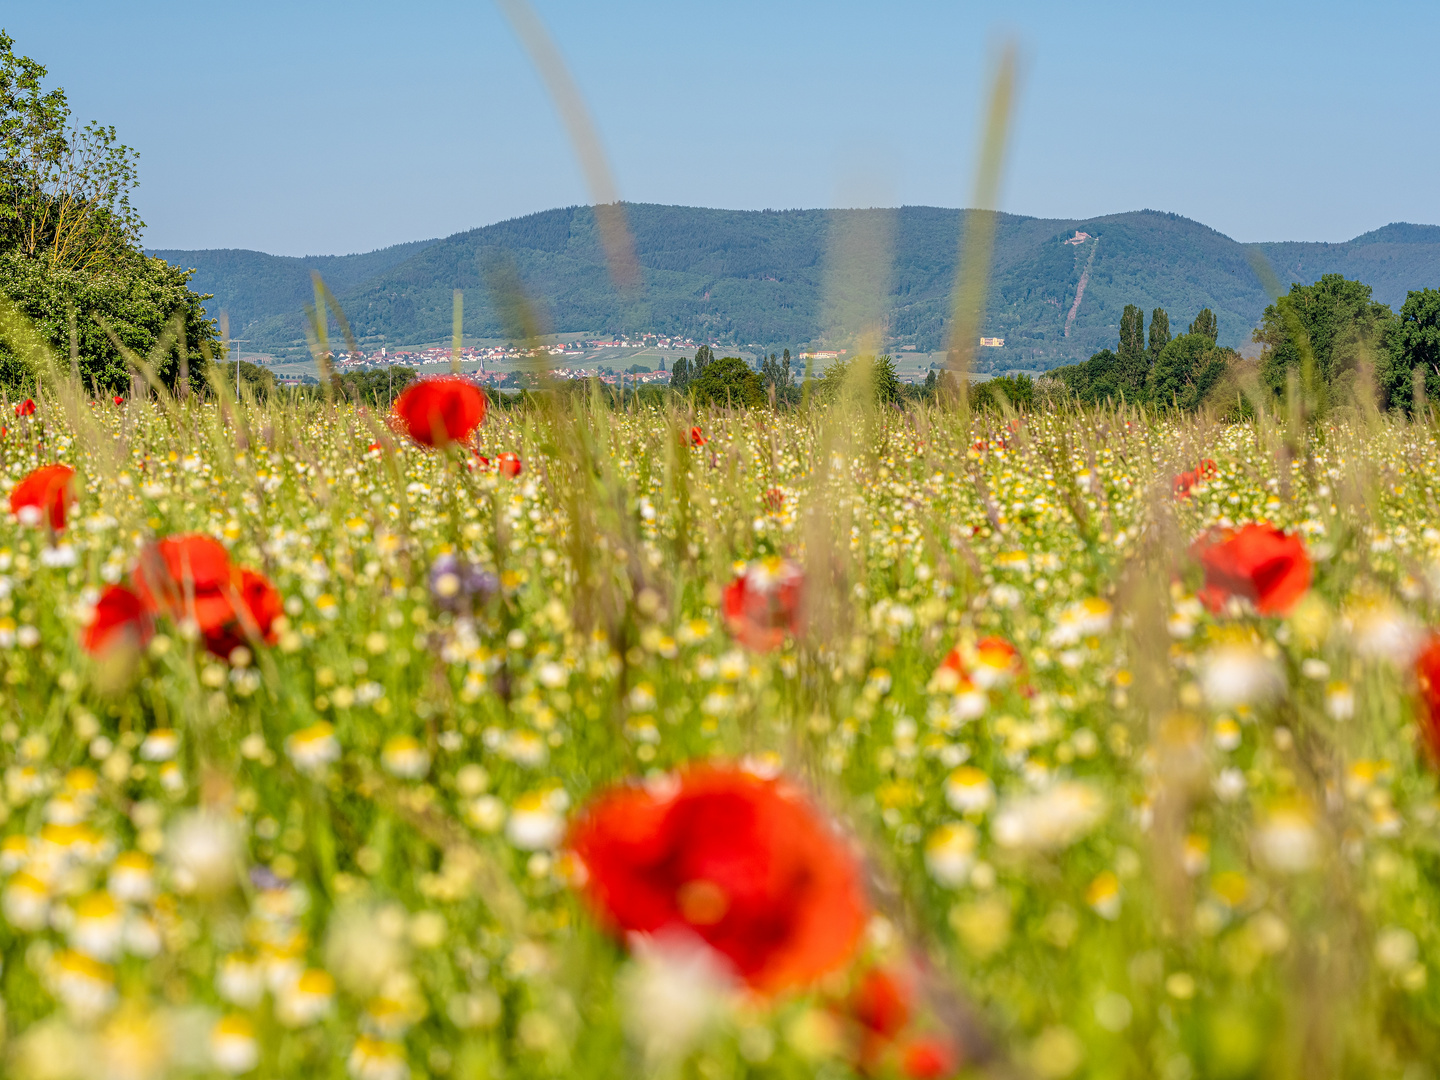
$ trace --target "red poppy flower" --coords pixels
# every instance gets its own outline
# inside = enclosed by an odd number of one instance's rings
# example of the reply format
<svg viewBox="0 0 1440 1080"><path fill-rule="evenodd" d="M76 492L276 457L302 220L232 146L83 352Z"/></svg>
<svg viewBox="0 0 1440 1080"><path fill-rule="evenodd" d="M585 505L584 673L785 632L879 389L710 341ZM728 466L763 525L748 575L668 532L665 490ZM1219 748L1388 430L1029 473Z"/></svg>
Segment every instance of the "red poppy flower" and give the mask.
<svg viewBox="0 0 1440 1080"><path fill-rule="evenodd" d="M725 587L722 600L723 615L730 633L745 646L757 651L769 651L782 646L786 635L798 633L803 575L800 569L788 560L771 558L751 564Z"/></svg>
<svg viewBox="0 0 1440 1080"><path fill-rule="evenodd" d="M1434 763L1440 764L1440 635L1432 634L1424 648L1416 659L1415 672L1422 710L1420 717L1421 735Z"/></svg>
<svg viewBox="0 0 1440 1080"><path fill-rule="evenodd" d="M603 794L577 821L570 844L588 871L586 896L604 923L619 935L681 930L696 935L726 959L751 987L768 993L805 985L848 961L867 918L858 869L848 850L803 795L782 781L762 779L738 769L707 767L686 772L664 788L623 788Z"/></svg>
<svg viewBox="0 0 1440 1080"><path fill-rule="evenodd" d="M1201 460L1195 472L1196 477L1201 480L1206 480L1214 478L1218 473L1218 467L1215 461L1207 458Z"/></svg>
<svg viewBox="0 0 1440 1080"><path fill-rule="evenodd" d="M148 642L154 631L150 617L138 594L121 585L113 584L108 586L97 601L91 620L83 632L81 642L84 649L92 655L103 655L115 646L127 643L140 647Z"/></svg>
<svg viewBox="0 0 1440 1080"><path fill-rule="evenodd" d="M496 464L499 474L508 478L518 477L523 470L523 464L520 456L512 452L503 452L496 457Z"/></svg>
<svg viewBox="0 0 1440 1080"><path fill-rule="evenodd" d="M75 470L63 464L53 464L35 469L17 484L10 494L10 511L27 525L39 525L48 519L51 528L59 532L65 528L67 507L75 501L72 483Z"/></svg>
<svg viewBox="0 0 1440 1080"><path fill-rule="evenodd" d="M452 442L466 440L485 418L489 402L482 390L466 379L450 376L423 380L410 385L395 402L395 414L404 430L417 443L427 446L442 446Z"/></svg>
<svg viewBox="0 0 1440 1080"><path fill-rule="evenodd" d="M1188 471L1176 475L1172 482L1174 498L1179 499L1189 498L1191 489L1198 479L1196 473Z"/></svg>
<svg viewBox="0 0 1440 1080"><path fill-rule="evenodd" d="M231 598L237 583L237 574L230 562L228 552L220 542L208 536L193 534L165 538L147 546L132 577L136 592L148 610L162 613L177 621L189 616L194 618L204 636L217 633L235 617Z"/></svg>
<svg viewBox="0 0 1440 1080"><path fill-rule="evenodd" d="M860 1073L867 1075L880 1071L884 1059L893 1042L911 1023L913 1004L913 987L898 972L880 968L870 968L861 978L845 1006L847 1014L857 1025L857 1037L853 1049L855 1066Z"/></svg>
<svg viewBox="0 0 1440 1080"><path fill-rule="evenodd" d="M119 406L125 404L125 398L121 395L117 394L112 397L113 404Z"/></svg>
<svg viewBox="0 0 1440 1080"><path fill-rule="evenodd" d="M915 1080L940 1080L953 1074L959 1065L958 1056L950 1042L933 1035L925 1035L910 1041L901 1048L901 1067L904 1075Z"/></svg>
<svg viewBox="0 0 1440 1080"><path fill-rule="evenodd" d="M691 426L690 433L690 442L693 447L700 447L706 444L709 440L704 436L701 426Z"/></svg>
<svg viewBox="0 0 1440 1080"><path fill-rule="evenodd" d="M1237 530L1225 530L1204 534L1192 547L1192 553L1201 563L1205 572L1205 583L1197 595L1210 611L1218 613L1232 596L1249 600L1262 615L1283 615L1289 612L1308 589L1311 578L1311 563L1300 538L1268 525L1251 523Z"/></svg>
<svg viewBox="0 0 1440 1080"><path fill-rule="evenodd" d="M247 643L253 635L267 641L273 640L273 624L284 611L280 594L262 573L232 567L227 550L217 540L200 534L166 538L146 548L132 577L137 596L149 611L163 613L177 621L189 616L194 618L209 651L219 656L227 656L236 646Z"/></svg>
<svg viewBox="0 0 1440 1080"><path fill-rule="evenodd" d="M777 513L783 509L785 501L785 497L783 491L777 487L771 487L763 494L763 501L767 509L772 512Z"/></svg>
<svg viewBox="0 0 1440 1080"><path fill-rule="evenodd" d="M959 1065L959 1056L950 1040L932 1033L916 1035L914 1031L917 993L914 981L905 971L891 968L872 968L864 974L846 1004L846 1012L858 1027L853 1060L858 1072L864 1075L891 1074L897 1064L899 1074L919 1080L935 1080L952 1074Z"/></svg>
<svg viewBox="0 0 1440 1080"><path fill-rule="evenodd" d="M28 398L14 407L16 417L26 417L34 415L36 411L36 405L33 399Z"/></svg>
<svg viewBox="0 0 1440 1080"><path fill-rule="evenodd" d="M910 1022L913 994L907 982L897 973L882 968L871 968L863 976L851 996L849 1007L850 1014L865 1028L887 1039L891 1039L900 1034Z"/></svg>
<svg viewBox="0 0 1440 1080"><path fill-rule="evenodd" d="M237 593L240 606L232 608L233 617L224 625L204 635L207 650L218 656L227 657L238 646L249 644L253 636L267 642L274 641L273 624L283 613L283 601L279 592L263 574L247 569L240 569Z"/></svg>

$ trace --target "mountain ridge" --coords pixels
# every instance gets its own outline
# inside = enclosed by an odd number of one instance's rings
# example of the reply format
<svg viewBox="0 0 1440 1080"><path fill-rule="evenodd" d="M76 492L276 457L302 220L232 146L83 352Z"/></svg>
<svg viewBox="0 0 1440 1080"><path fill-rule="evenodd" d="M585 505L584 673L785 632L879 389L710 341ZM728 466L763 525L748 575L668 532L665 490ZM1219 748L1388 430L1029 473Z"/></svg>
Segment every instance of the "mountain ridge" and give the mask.
<svg viewBox="0 0 1440 1080"><path fill-rule="evenodd" d="M154 251L168 261L197 269L192 287L215 295L208 312L230 311L232 336L249 341L248 350L290 355L304 348L303 306L313 300L312 269L323 275L363 346L405 346L450 338L453 289L464 290L467 337L508 337L506 322L489 295L497 266L512 268L548 330L555 332L655 332L768 349L839 343L847 331L844 275L828 264L831 250L852 251L868 288L884 275L886 240L892 259L884 293L885 347L934 351L946 343L963 211L924 206L889 209L741 211L644 204L625 204L644 281L640 289L617 293L609 279L592 209L580 205L543 211L437 238L346 256L288 257L234 249ZM1398 308L1407 290L1440 284L1440 226L1392 223L1343 243L1284 241L1242 244L1206 225L1170 211L1141 210L1081 219L1053 219L998 213L984 334L1005 339L1004 348L983 350L985 368L1052 368L1114 345L1124 305L1166 309L1177 332L1204 306L1217 313L1221 344L1243 345L1269 300L1254 265L1257 254L1267 260L1283 288L1336 271L1374 286L1376 299Z"/></svg>

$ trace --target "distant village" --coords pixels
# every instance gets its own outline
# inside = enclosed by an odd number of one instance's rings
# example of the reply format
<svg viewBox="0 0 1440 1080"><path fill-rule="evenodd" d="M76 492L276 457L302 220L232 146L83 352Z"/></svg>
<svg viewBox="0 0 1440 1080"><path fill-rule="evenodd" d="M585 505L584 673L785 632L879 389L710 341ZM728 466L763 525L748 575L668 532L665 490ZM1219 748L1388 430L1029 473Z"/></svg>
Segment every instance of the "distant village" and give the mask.
<svg viewBox="0 0 1440 1080"><path fill-rule="evenodd" d="M604 350L665 351L694 354L700 344L691 339L643 333L633 337L624 334L612 339L575 340L530 348L509 345L485 347L465 346L458 351L458 360L468 378L496 387L518 387L529 385L535 373L527 369L527 362L543 359L549 377L564 380L597 379L604 384L634 386L654 383L669 384L670 371L663 355L656 370L635 370L641 366L633 363L628 370L617 370L630 356L603 357ZM438 345L420 349L332 351L326 356L338 372L383 369L394 366L448 370L452 363L452 348ZM847 349L802 351L795 354L800 365L844 358ZM282 386L314 382L312 376L286 376L277 379ZM1005 343L1003 338L981 337L981 347L1000 347ZM917 375L901 375L902 382L915 382ZM711 342L710 347L718 354L725 346ZM582 366L581 361L610 361ZM915 346L901 346L902 350L913 350Z"/></svg>

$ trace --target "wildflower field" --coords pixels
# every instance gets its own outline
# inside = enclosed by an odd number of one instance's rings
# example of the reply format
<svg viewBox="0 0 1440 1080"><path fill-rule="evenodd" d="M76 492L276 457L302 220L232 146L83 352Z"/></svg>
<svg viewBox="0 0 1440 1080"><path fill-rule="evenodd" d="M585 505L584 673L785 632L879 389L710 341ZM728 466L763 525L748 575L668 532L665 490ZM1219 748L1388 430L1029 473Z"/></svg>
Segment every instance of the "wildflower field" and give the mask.
<svg viewBox="0 0 1440 1080"><path fill-rule="evenodd" d="M1000 417L935 406L690 412L541 394L505 409L436 384L389 416L338 401L89 400L62 385L8 416L0 451L13 513L0 527L0 923L6 1075L37 1077L742 1077L1431 1077L1440 1058L1437 801L1431 755L1440 747L1440 652L1427 631L1440 578L1432 428L1363 416L1304 423L1277 414L1234 426L1115 409Z"/></svg>

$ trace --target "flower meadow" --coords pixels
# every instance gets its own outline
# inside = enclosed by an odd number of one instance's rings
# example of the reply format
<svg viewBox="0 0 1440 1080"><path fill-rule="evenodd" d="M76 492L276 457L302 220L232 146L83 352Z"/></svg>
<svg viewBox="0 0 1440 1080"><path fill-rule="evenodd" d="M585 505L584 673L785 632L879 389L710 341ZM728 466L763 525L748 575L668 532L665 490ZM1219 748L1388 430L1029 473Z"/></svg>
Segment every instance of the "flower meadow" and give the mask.
<svg viewBox="0 0 1440 1080"><path fill-rule="evenodd" d="M15 408L0 446L12 513L0 527L0 895L5 1074L23 1077L727 1077L1433 1077L1440 1054L1439 899L1440 643L1431 636L1440 571L1433 429L1357 416L1302 425L1267 415L1234 427L1120 409L999 417L940 409L650 410L544 393L503 409L458 379L409 390L389 417L333 401L90 400L61 391Z"/></svg>

